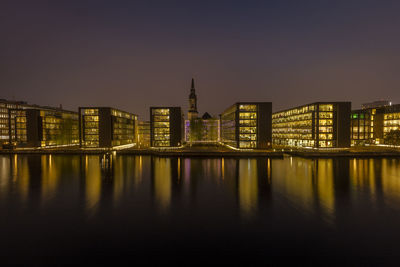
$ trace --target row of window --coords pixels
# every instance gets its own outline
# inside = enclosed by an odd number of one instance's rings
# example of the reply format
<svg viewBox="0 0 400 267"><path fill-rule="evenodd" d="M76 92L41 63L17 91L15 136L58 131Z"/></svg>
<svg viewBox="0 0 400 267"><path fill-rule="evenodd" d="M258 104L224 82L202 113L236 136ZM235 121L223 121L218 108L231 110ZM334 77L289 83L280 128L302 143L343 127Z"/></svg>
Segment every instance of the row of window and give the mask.
<svg viewBox="0 0 400 267"><path fill-rule="evenodd" d="M151 145L157 147L165 147L170 146L170 141L171 137L170 132L170 110L161 108L159 109L152 109L153 132L153 140Z"/></svg>

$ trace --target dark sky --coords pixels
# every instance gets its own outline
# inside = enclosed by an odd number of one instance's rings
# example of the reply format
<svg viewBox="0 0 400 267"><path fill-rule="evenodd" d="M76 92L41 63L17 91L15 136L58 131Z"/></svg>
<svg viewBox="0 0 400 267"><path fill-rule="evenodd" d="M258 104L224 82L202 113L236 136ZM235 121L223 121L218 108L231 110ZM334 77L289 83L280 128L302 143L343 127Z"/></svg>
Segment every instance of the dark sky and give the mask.
<svg viewBox="0 0 400 267"><path fill-rule="evenodd" d="M36 104L57 106L62 103L64 108L75 109L79 106L112 106L138 114L143 119L148 119L149 107L159 105L182 106L186 112L191 78L195 76L199 111L217 115L236 101L272 101L274 111L315 101L352 101L355 109L362 103L380 99L388 99L400 104L400 1L370 0L317 1L232 1L215 0L183 1L108 1L0 0L0 98L23 100Z"/></svg>

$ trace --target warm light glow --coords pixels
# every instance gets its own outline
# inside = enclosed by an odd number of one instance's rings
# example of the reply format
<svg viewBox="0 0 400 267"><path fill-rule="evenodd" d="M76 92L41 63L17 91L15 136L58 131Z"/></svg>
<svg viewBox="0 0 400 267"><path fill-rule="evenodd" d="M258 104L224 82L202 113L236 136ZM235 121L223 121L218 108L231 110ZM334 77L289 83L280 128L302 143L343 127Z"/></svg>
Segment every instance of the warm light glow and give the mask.
<svg viewBox="0 0 400 267"><path fill-rule="evenodd" d="M162 212L166 212L170 205L171 198L172 192L171 193L172 187L171 189L172 184L171 167L171 158L154 158L154 192L155 200L157 204Z"/></svg>
<svg viewBox="0 0 400 267"><path fill-rule="evenodd" d="M336 141L334 138L334 123L333 125L334 111L333 104L312 104L284 111L275 113L272 116L272 132L273 144L294 147L302 147L331 148L336 146Z"/></svg>
<svg viewBox="0 0 400 267"><path fill-rule="evenodd" d="M250 217L254 215L257 209L258 205L258 184L257 159L239 159L239 175L238 180L239 202L241 214L245 217Z"/></svg>
<svg viewBox="0 0 400 267"><path fill-rule="evenodd" d="M152 115L152 125L153 133L152 131L153 137L152 135L153 140L151 146L154 147L169 147L171 144L171 135L170 130L171 132L170 123L170 110L167 108L155 108L150 112L152 112L151 117Z"/></svg>

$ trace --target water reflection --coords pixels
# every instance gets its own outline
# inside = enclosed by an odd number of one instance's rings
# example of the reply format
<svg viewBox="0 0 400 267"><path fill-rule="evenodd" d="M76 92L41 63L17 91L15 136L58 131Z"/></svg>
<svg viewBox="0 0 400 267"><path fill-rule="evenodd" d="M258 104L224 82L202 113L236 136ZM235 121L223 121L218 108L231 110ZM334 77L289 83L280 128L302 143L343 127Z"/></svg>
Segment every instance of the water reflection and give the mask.
<svg viewBox="0 0 400 267"><path fill-rule="evenodd" d="M84 159L85 164L84 173L84 179L85 197L86 203L85 207L88 212L95 213L97 209L101 194L102 182L102 177L101 158L100 161L97 157L85 156ZM105 172L108 173L108 170Z"/></svg>
<svg viewBox="0 0 400 267"><path fill-rule="evenodd" d="M47 155L8 155L0 157L0 194L1 206L11 202L21 209L30 208L45 209L49 206L64 205L75 205L89 218L108 208L120 208L136 199L149 213L153 209L159 214L169 214L174 210L193 210L203 208L205 213L223 207L227 210L235 209L242 218L257 218L272 209L283 207L310 217L318 218L331 225L336 225L345 214L345 207L363 207L375 209L387 208L398 211L400 202L400 159L307 159L287 157L283 159L269 159L265 158L247 159L219 158L215 159L151 157L147 156L88 155L83 156Z"/></svg>
<svg viewBox="0 0 400 267"><path fill-rule="evenodd" d="M372 159L351 159L350 162L350 182L352 193L352 202L357 205L360 200L363 201L363 195L368 195L367 200L371 208L375 208L381 198L382 189L381 185L382 179L379 179L381 175L380 170L382 167L382 163L387 160L384 160L378 164Z"/></svg>
<svg viewBox="0 0 400 267"><path fill-rule="evenodd" d="M271 168L270 159L263 160L259 159L241 159L237 161L238 170L237 181L237 185L239 206L240 212L243 217L250 218L255 215L258 209L259 201L265 196L269 196L271 187L270 186L271 179L270 174L271 174L270 169Z"/></svg>
<svg viewBox="0 0 400 267"><path fill-rule="evenodd" d="M240 209L243 213L252 214L257 207L258 193L258 182L257 167L256 160L252 160L248 159L249 160L239 160L238 177L238 193Z"/></svg>
<svg viewBox="0 0 400 267"><path fill-rule="evenodd" d="M172 201L176 200L173 206L182 206L191 209L211 200L215 197L214 201L218 202L225 192L229 195L233 193L240 212L244 217L252 217L258 209L260 201L270 195L271 171L272 166L270 159L217 159L163 158L154 157L152 160L152 188L154 204L164 213L168 213Z"/></svg>
<svg viewBox="0 0 400 267"><path fill-rule="evenodd" d="M167 211L170 205L172 192L172 179L171 158L154 158L152 161L152 183L154 198L156 204L163 212Z"/></svg>
<svg viewBox="0 0 400 267"><path fill-rule="evenodd" d="M313 262L314 254L331 260L343 255L353 258L378 252L379 260L398 250L400 212L400 159L350 159L346 158L326 159L309 159L286 157L282 159L190 158L176 158L122 155L114 155L105 162L103 155L0 155L0 213L4 215L0 223L3 238L0 246L4 256L13 252L12 258L19 257L22 246L24 255L42 253L47 257L52 254L66 258L87 253L91 247L90 261L101 251L117 259L125 249L132 251L149 251L151 257L154 251L168 249L164 255L175 255L174 251L186 252L194 248L198 257L198 251L230 251L234 254L253 255L255 251L268 251L280 258L293 255L296 261L299 255L313 252L306 262Z"/></svg>
<svg viewBox="0 0 400 267"><path fill-rule="evenodd" d="M9 155L0 157L0 162L1 167L0 176L0 199L7 201L9 196L11 196L15 193L18 197L18 202L25 203L28 197L28 191L30 176L27 159L26 157L20 157L16 155Z"/></svg>
<svg viewBox="0 0 400 267"><path fill-rule="evenodd" d="M42 197L41 199L44 203L52 199L57 191L59 185L60 179L60 175L59 171L61 171L61 168L56 168L52 166L56 163L54 163L54 157L50 154L47 158L44 154L41 157L41 165L42 175L41 179L42 187L41 191Z"/></svg>
<svg viewBox="0 0 400 267"><path fill-rule="evenodd" d="M125 195L139 190L143 180L143 176L149 173L149 171L143 171L143 164L147 164L146 169L149 169L148 158L143 159L143 156L137 156L131 157L129 156L123 157L110 154L109 155L93 156L84 156L80 159L83 161L83 172L81 172L81 176L84 180L85 196L85 208L89 215L94 215L98 210L100 205L118 207L119 205L123 205L122 200Z"/></svg>
<svg viewBox="0 0 400 267"><path fill-rule="evenodd" d="M335 220L337 201L337 195L347 190L349 174L348 159L314 159L316 160L294 158L290 157L289 160L285 160L276 162L273 171L273 188L276 195L285 199L297 211L309 216L319 216L328 223L333 224Z"/></svg>
<svg viewBox="0 0 400 267"><path fill-rule="evenodd" d="M384 197L385 204L390 206L393 210L400 210L400 197L399 199L400 191L400 159L382 159L382 166L376 166L377 171L381 169L380 173L382 173L381 178L382 176L380 183L376 183L379 185L379 189L382 190L382 194Z"/></svg>

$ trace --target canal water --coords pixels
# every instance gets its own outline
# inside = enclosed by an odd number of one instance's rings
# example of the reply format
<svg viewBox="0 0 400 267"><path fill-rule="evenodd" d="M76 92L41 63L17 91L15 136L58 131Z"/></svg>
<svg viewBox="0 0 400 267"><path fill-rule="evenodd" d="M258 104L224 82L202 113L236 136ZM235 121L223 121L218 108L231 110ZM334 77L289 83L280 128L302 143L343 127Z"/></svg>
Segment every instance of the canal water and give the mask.
<svg viewBox="0 0 400 267"><path fill-rule="evenodd" d="M381 159L306 159L297 157L244 159L228 158L171 158L127 155L106 157L94 155L84 156L62 155L0 155L0 261L16 263L119 263L128 261L142 263L165 263L170 262L186 264L207 263L239 263L248 264L258 262L277 264L370 265L397 264L400 247L400 160L391 158Z"/></svg>

